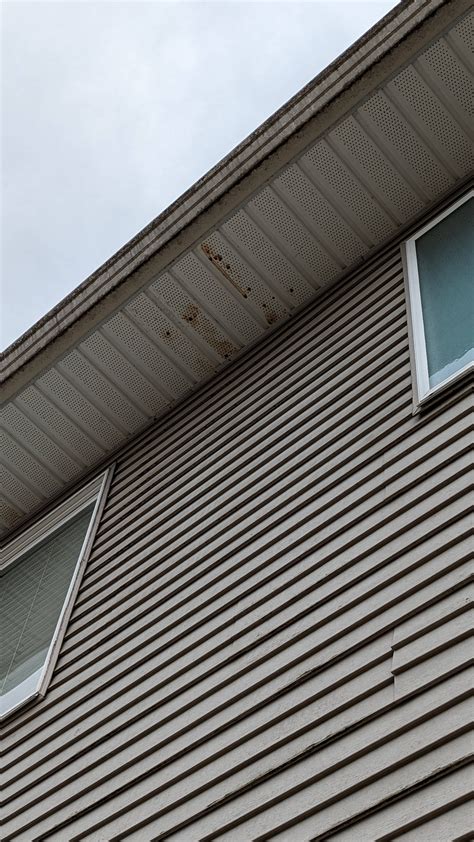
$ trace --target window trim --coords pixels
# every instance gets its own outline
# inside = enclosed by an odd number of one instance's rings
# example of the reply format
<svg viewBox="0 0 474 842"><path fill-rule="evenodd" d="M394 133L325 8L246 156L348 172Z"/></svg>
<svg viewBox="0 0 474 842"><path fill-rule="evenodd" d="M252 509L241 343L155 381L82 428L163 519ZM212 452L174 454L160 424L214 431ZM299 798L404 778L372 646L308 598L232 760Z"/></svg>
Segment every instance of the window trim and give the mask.
<svg viewBox="0 0 474 842"><path fill-rule="evenodd" d="M438 224L466 202L474 197L474 189L470 189L421 228L402 244L402 252L407 296L410 343L415 400L415 407L417 408L448 387L455 381L464 376L470 371L474 371L474 363L470 362L435 386L430 387L429 380L425 335L416 250L416 241L427 232Z"/></svg>
<svg viewBox="0 0 474 842"><path fill-rule="evenodd" d="M0 563L0 572L5 570L27 551L65 524L82 510L95 501L94 507L63 604L35 690L31 692L0 715L0 721L4 721L33 700L44 697L56 663L77 594L105 503L114 468L112 465L18 535L2 548L2 559Z"/></svg>

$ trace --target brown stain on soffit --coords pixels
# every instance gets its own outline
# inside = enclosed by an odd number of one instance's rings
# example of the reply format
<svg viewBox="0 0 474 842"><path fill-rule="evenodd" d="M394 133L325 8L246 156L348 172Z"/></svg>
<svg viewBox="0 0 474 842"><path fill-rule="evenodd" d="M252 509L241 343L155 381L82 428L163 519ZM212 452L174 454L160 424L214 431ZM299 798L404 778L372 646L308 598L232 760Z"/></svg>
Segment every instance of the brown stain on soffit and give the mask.
<svg viewBox="0 0 474 842"><path fill-rule="evenodd" d="M200 309L197 304L190 303L183 312L182 316L183 320L190 324L199 335L218 355L224 359L229 360L237 353L238 348L229 341L220 336L218 330Z"/></svg>
<svg viewBox="0 0 474 842"><path fill-rule="evenodd" d="M248 299L252 288L248 287L244 288L233 275L231 265L225 261L223 257L218 253L207 243L202 243L200 247L204 254L221 275L228 280L244 299ZM279 316L266 302L262 302L262 307L266 321L270 325L274 324L279 321ZM272 300L275 300L275 296L272 296Z"/></svg>
<svg viewBox="0 0 474 842"><path fill-rule="evenodd" d="M214 251L210 245L206 243L202 243L200 247L203 252L208 259L217 270L221 274L225 277L242 296L244 299L248 298L247 292L233 276L231 270L231 266L223 260L222 256Z"/></svg>
<svg viewBox="0 0 474 842"><path fill-rule="evenodd" d="M53 360L71 348L75 340L89 332L113 309L120 306L150 280L143 275L151 258L162 252L168 263L193 244L182 241L188 228L211 228L222 215L221 204L229 193L251 195L254 189L249 180L262 165L268 179L271 169L279 170L287 161L280 162L277 152L286 146L288 161L298 153L303 140L302 129L342 99L353 94L358 97L374 89L390 73L394 48L403 53L394 70L422 49L471 6L470 0L403 0L400 3L194 185L0 355L0 382L11 381L7 390L10 396L23 387L27 369L31 379L52 364ZM207 235L205 230L197 231L195 242ZM132 278L142 285L129 290ZM50 351L50 346L58 340L57 349Z"/></svg>

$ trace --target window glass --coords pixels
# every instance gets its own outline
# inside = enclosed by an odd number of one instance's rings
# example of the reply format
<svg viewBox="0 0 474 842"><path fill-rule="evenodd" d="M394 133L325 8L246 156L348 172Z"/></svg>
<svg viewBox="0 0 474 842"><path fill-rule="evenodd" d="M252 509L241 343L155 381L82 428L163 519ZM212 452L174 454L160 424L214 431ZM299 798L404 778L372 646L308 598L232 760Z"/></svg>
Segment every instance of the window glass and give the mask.
<svg viewBox="0 0 474 842"><path fill-rule="evenodd" d="M81 552L82 547L95 505L94 501L6 567L0 574L0 714L4 714L37 693L41 676Z"/></svg>
<svg viewBox="0 0 474 842"><path fill-rule="evenodd" d="M474 361L474 199L470 198L416 240L416 252L422 309L429 382L430 389Z"/></svg>

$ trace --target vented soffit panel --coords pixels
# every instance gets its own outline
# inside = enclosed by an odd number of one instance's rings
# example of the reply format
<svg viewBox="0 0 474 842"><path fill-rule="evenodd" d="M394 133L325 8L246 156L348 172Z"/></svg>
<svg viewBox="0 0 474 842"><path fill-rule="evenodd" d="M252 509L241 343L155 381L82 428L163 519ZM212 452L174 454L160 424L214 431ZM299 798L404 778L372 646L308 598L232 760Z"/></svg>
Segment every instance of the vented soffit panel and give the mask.
<svg viewBox="0 0 474 842"><path fill-rule="evenodd" d="M63 321L55 338L48 335L47 320L40 323L37 354L26 361L34 346L34 329L22 352L21 343L10 350L10 371L18 367L2 388L7 399L2 406L0 529L6 534L103 461L126 442L280 322L396 238L405 227L466 182L473 167L472 107L474 96L472 69L473 12L461 14L467 5L459 1L443 4L416 32L408 61L405 42L400 56L387 67L383 81L342 109L335 120L329 114L311 122L311 133L298 132L298 150L281 165L281 159L259 173L258 184L242 201L220 202L211 225L208 221L187 240L190 227L124 280L117 277L134 255L142 256L138 242L124 250L91 280L91 289L102 273L107 297L81 315L82 295L89 295L88 282L60 306L53 319ZM438 3L404 3L389 25L403 30L409 10L435 9ZM98 299L105 289L90 293ZM371 43L362 39L361 52ZM151 229L144 237L154 239Z"/></svg>
<svg viewBox="0 0 474 842"><path fill-rule="evenodd" d="M90 329L95 320L90 311L107 296L106 308L113 309L145 282L137 270L171 243L176 247L165 249L160 266L173 259L224 215L233 209L294 157L317 136L372 91L472 6L472 0L403 0L395 8L299 92L186 192L9 347L0 356L0 381L5 382L25 378L24 365L31 359L34 371L46 367L40 353L79 321L86 312L89 317L83 331ZM8 396L19 387L7 382ZM126 286L110 303L110 293ZM57 353L64 352L64 342ZM176 238L186 230L186 236ZM66 345L75 339L69 338Z"/></svg>

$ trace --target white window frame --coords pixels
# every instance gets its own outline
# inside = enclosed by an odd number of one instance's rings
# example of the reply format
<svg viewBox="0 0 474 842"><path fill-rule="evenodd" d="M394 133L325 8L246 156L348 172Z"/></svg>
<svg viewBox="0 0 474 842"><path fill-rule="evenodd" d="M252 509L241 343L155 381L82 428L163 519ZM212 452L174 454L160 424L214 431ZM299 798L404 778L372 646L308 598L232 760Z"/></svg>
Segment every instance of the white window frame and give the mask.
<svg viewBox="0 0 474 842"><path fill-rule="evenodd" d="M14 704L0 715L1 722L21 708L35 699L44 697L56 663L74 603L87 562L111 481L114 466L111 466L70 496L46 515L15 537L2 548L0 563L0 573L6 569L25 553L58 529L95 501L94 507L56 627L52 637L48 652L34 691L29 692L24 698Z"/></svg>
<svg viewBox="0 0 474 842"><path fill-rule="evenodd" d="M426 345L416 249L416 241L428 231L439 223L467 201L474 197L474 189L471 189L420 229L411 237L403 243L402 250L404 262L410 332L411 352L414 374L415 407L423 404L433 396L470 371L474 371L474 363L470 362L435 386L430 388L427 358Z"/></svg>

